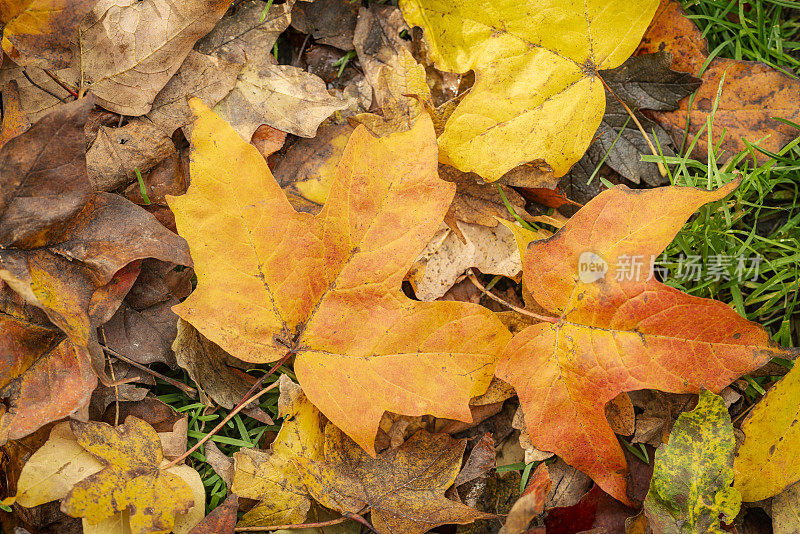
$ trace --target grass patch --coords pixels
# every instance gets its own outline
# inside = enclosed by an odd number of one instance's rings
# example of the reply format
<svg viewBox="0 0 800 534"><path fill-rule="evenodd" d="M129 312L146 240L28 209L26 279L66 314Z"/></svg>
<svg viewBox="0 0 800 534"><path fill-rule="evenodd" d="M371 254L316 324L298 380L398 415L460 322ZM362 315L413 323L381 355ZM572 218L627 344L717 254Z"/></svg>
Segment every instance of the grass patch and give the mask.
<svg viewBox="0 0 800 534"><path fill-rule="evenodd" d="M800 74L800 11L796 0L684 0L683 4L689 18L693 20L709 43L710 56L763 62L788 74Z"/></svg>

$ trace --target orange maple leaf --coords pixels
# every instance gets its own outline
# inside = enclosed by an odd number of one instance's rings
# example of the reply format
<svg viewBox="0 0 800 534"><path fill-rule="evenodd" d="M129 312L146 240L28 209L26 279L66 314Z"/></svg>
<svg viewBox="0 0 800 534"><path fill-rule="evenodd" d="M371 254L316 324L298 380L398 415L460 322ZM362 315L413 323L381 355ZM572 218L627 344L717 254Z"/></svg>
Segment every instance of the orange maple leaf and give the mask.
<svg viewBox="0 0 800 534"><path fill-rule="evenodd" d="M295 212L258 151L196 98L190 104L198 117L192 133L191 185L186 195L168 198L180 234L188 241L198 279L197 289L174 311L230 354L249 362L267 363L295 356L294 369L306 395L333 422L372 455L379 422L385 410L408 415L428 414L471 422L468 400L487 389L496 360L511 335L487 308L460 302L423 303L409 299L401 292L402 279L443 220L456 187L437 178L437 148L432 121L422 117L411 130L376 139L362 126L353 132L336 171L328 200L318 216Z"/></svg>
<svg viewBox="0 0 800 534"><path fill-rule="evenodd" d="M535 447L554 452L570 464L591 476L607 493L624 502L630 502L626 494L627 465L621 448L605 417L604 405L622 392L651 388L676 393L696 393L703 387L716 392L786 350L774 344L761 326L746 320L722 302L691 296L648 277L652 268L649 259L662 252L691 214L705 203L721 199L735 189L737 182L713 191L675 187L636 191L620 185L599 195L578 212L550 239L529 243L524 260L524 281L536 303L559 316L552 321L529 326L512 339L498 365L497 376L513 385L519 395L530 437ZM645 259L640 278L628 280L626 259Z"/></svg>

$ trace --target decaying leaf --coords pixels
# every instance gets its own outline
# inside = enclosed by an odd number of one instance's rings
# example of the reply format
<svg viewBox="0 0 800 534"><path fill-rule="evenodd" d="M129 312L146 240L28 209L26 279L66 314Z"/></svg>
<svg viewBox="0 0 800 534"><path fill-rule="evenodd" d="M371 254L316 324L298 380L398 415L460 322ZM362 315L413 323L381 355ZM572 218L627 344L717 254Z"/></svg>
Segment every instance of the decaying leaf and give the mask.
<svg viewBox="0 0 800 534"><path fill-rule="evenodd" d="M86 154L87 170L94 189L101 191L111 191L135 181L137 168L143 174L168 157L175 153L175 146L168 134L148 120L133 120L120 128L100 127L94 142Z"/></svg>
<svg viewBox="0 0 800 534"><path fill-rule="evenodd" d="M277 65L267 64L257 69L247 64L240 74L234 90L213 109L234 126L244 139L249 140L260 125L265 124L282 131L303 137L314 137L319 124L337 110L345 109L349 104L346 100L332 96L328 91L322 79L299 68L289 65Z"/></svg>
<svg viewBox="0 0 800 534"><path fill-rule="evenodd" d="M0 443L26 436L48 423L70 416L86 417L86 411L97 380L89 361L90 357L86 348L74 345L53 327L48 328L31 325L24 317L18 318L6 314L4 310L0 310L0 333L2 333L0 365L4 372L0 394L4 404L0 411ZM60 392L56 396L51 392Z"/></svg>
<svg viewBox="0 0 800 534"><path fill-rule="evenodd" d="M366 126L377 135L408 129L422 110L421 102L413 96L418 95L422 100L430 99L430 90L427 84L424 67L416 62L410 51L409 43L400 37L400 33L407 28L400 11L394 6L375 4L360 8L353 43L366 78L372 88L375 102L381 110L381 115L369 113L356 116L355 119Z"/></svg>
<svg viewBox="0 0 800 534"><path fill-rule="evenodd" d="M75 346L85 345L91 336L90 324L98 325L109 319L136 278L133 268L123 271L126 266L137 259L152 257L184 265L191 264L184 241L161 225L154 217L120 196L93 192L86 171L84 125L93 101L89 97L65 105L40 120L26 132L8 142L0 152L0 277L27 301L43 309L53 323L64 331Z"/></svg>
<svg viewBox="0 0 800 534"><path fill-rule="evenodd" d="M242 63L228 61L218 57L198 53L191 50L176 73L156 96L146 118L160 128L166 135L171 136L176 129L191 123L193 116L187 102L187 97L198 97L211 106L215 105L227 95L234 88L237 77L242 68Z"/></svg>
<svg viewBox="0 0 800 534"><path fill-rule="evenodd" d="M800 459L797 454L797 448L800 441L800 427L797 423L800 418L800 369L793 369L770 389L764 397L753 409L742 424L741 428L745 435L745 441L739 449L734 463L735 479L734 486L741 494L745 502L759 501L780 493L800 479Z"/></svg>
<svg viewBox="0 0 800 534"><path fill-rule="evenodd" d="M642 389L658 389L670 392L696 392L703 387L717 392L742 375L786 351L772 342L763 327L744 319L722 302L690 296L653 279L650 258L662 252L691 214L703 204L726 197L738 185L735 181L715 191L673 187L634 191L620 185L602 193L577 212L552 238L529 243L523 263L523 280L535 302L558 317L529 327L514 336L497 367L497 376L516 387L534 446L554 452L592 477L603 490L625 503L627 464L617 440L606 419L603 405L621 392ZM645 259L639 273L629 270L631 256ZM699 313L705 319L700 324L695 319Z"/></svg>
<svg viewBox="0 0 800 534"><path fill-rule="evenodd" d="M692 21L686 17L680 2L673 0L661 0L660 4L649 27L646 31L636 53L643 54L667 51L672 55L671 69L697 75L708 55L708 44L702 33Z"/></svg>
<svg viewBox="0 0 800 534"><path fill-rule="evenodd" d="M298 458L318 461L323 459L323 438L324 420L299 387L285 375L281 375L281 396L279 400L280 415L286 418L269 452L247 449L242 449L234 455L235 467L231 491L241 497L261 501L241 518L240 526L267 526L283 524L301 523L305 520L311 504L309 493L297 462Z"/></svg>
<svg viewBox="0 0 800 534"><path fill-rule="evenodd" d="M698 405L693 411L682 414L676 423L667 444L662 446L656 451L654 472L648 494L644 502L644 510L651 528L657 533L670 534L697 532L721 534L726 531L719 526L720 516L727 522L731 522L738 512L741 504L741 495L730 485L733 481L733 461L735 442L730 416L722 398L707 391L702 391Z"/></svg>
<svg viewBox="0 0 800 534"><path fill-rule="evenodd" d="M346 122L342 124L326 124L320 127L315 138L309 139L300 138L281 154L273 170L275 178L286 193L289 200L298 211L306 211L314 214L318 214L326 200L335 176L335 172L350 137L354 129Z"/></svg>
<svg viewBox="0 0 800 534"><path fill-rule="evenodd" d="M0 26L4 26L2 34L2 50L19 65L56 69L67 67L72 58L69 42L77 37L76 28L98 0L5 0L0 7Z"/></svg>
<svg viewBox="0 0 800 534"><path fill-rule="evenodd" d="M214 402L230 410L243 399L257 379L250 376L238 367L242 367L242 362L238 362L218 346L208 340L186 321L178 319L177 335L172 346L178 365L187 370L189 377L201 387L201 391L209 396Z"/></svg>
<svg viewBox="0 0 800 534"><path fill-rule="evenodd" d="M456 440L445 434L433 434L420 430L399 447L390 449L373 458L335 427L329 423L325 429L325 462L299 458L298 462L304 470L304 479L313 497L324 506L340 512L358 513L369 505L373 527L381 534L400 532L411 534L422 534L437 526L445 524L463 524L491 516L444 497L444 492L454 481L458 473L466 441Z"/></svg>
<svg viewBox="0 0 800 534"><path fill-rule="evenodd" d="M86 518L90 524L95 524L127 509L130 514L130 527L133 534L149 532L169 532L173 528L176 514L188 512L194 505L192 490L180 477L159 468L163 457L161 445L158 436L151 426L136 417L128 417L123 425L115 428L103 423L91 422L87 423L71 422L70 426L79 444L96 458L104 466L101 470L80 481L71 489L62 502L62 510L69 515Z"/></svg>
<svg viewBox="0 0 800 534"><path fill-rule="evenodd" d="M178 70L198 39L208 33L225 13L232 0L150 0L143 2L136 0L99 0L81 26L81 48L83 72L92 92L104 108L124 115L137 116L148 113L155 97Z"/></svg>
<svg viewBox="0 0 800 534"><path fill-rule="evenodd" d="M312 2L300 2L293 8L292 17L292 26L303 33L310 34L317 43L330 45L343 50L351 50L353 46L353 35L359 10L359 3L347 0L316 0Z"/></svg>
<svg viewBox="0 0 800 534"><path fill-rule="evenodd" d="M718 158L727 159L747 148L747 142L774 153L797 135L797 130L773 118L777 117L796 122L800 121L800 110L796 104L800 98L800 81L761 63L715 58L702 75L703 82L693 99L687 98L681 101L679 110L655 113L657 120L670 131L677 144L688 147L701 130L705 127L692 152L693 157L702 159L708 156L708 130L705 126L713 111L713 131L719 137L725 129L725 137L721 144L722 153ZM689 138L684 141L687 121L689 125ZM757 157L762 161L768 157L756 151ZM718 137L712 141L715 146L721 141ZM721 85L721 92L718 102L716 97Z"/></svg>
<svg viewBox="0 0 800 534"><path fill-rule="evenodd" d="M773 498L772 503L772 525L774 534L798 534L800 531L800 485L794 484Z"/></svg>
<svg viewBox="0 0 800 534"><path fill-rule="evenodd" d="M651 146L665 156L675 156L669 135L661 126L642 115L638 110L675 110L682 98L689 95L700 86L700 81L686 73L670 70L671 58L666 52L632 57L615 69L603 71L601 75L613 94L606 90L606 109L594 140L581 161L582 165L576 165L569 174L578 174L585 182L588 178L583 169L594 171L601 161L634 183L644 182L652 186L662 185L665 180L655 163L641 161L641 154L652 155ZM632 110L650 140L649 144L631 117L618 98Z"/></svg>
<svg viewBox="0 0 800 534"><path fill-rule="evenodd" d="M288 28L291 18L292 1L276 5L271 5L268 11L264 13L267 2L262 0L246 0L237 4L236 11L231 15L223 18L210 33L198 41L195 48L200 53L217 57L232 63L247 64L256 67L261 67L273 63L270 52L279 35Z"/></svg>
<svg viewBox="0 0 800 534"><path fill-rule="evenodd" d="M545 502L552 485L546 464L541 463L533 473L527 486L512 507L499 534L523 534L528 532L528 526L532 519L544 511Z"/></svg>
<svg viewBox="0 0 800 534"><path fill-rule="evenodd" d="M603 116L605 95L596 70L614 68L622 64L634 50L658 6L657 0L635 2L594 0L579 6L564 0L519 3L496 6L477 1L403 0L399 4L407 21L423 28L430 56L440 70L460 73L475 70L475 84L450 117L439 139L443 161L465 171L473 171L492 182L516 165L540 159L551 165L557 177L563 175L585 152Z"/></svg>
<svg viewBox="0 0 800 534"><path fill-rule="evenodd" d="M175 311L215 344L246 362L271 362L295 354L294 370L308 398L332 421L374 455L374 438L384 410L407 415L429 415L471 421L468 400L486 391L495 359L510 336L499 320L483 307L457 302L422 303L408 299L399 290L404 276L443 218L453 194L453 186L440 181L436 174L437 150L431 121L423 116L412 130L377 140L360 127L352 134L338 167L328 200L319 216L295 212L272 177L261 154L199 100L191 100L198 117L192 136L191 185L186 196L168 198L180 232L191 242L199 286Z"/></svg>
<svg viewBox="0 0 800 534"><path fill-rule="evenodd" d="M189 532L189 534L233 534L236 525L238 505L238 495L231 493L225 500Z"/></svg>
<svg viewBox="0 0 800 534"><path fill-rule="evenodd" d="M0 130L0 148L13 138L27 130L30 126L30 122L22 106L20 98L19 89L16 81L11 80L2 92L2 127Z"/></svg>

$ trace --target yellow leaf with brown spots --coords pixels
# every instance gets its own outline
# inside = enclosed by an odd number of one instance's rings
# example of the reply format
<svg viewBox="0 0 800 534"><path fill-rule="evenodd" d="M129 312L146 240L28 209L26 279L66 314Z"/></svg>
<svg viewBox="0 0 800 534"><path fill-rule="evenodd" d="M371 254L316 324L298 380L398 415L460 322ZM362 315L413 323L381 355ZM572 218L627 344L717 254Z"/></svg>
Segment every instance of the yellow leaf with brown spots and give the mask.
<svg viewBox="0 0 800 534"><path fill-rule="evenodd" d="M162 446L158 434L148 423L130 415L123 424L115 428L105 423L70 421L71 428L80 445L105 466L98 472L78 482L65 497L61 506L62 511L74 517L83 517L91 524L96 524L124 510L128 510L130 517L130 526L132 534L157 533L169 533L174 527L176 514L187 513L195 504L192 491L188 484L179 477L159 468L163 458Z"/></svg>
<svg viewBox="0 0 800 534"><path fill-rule="evenodd" d="M768 391L764 397L753 409L741 425L741 429L745 434L745 439L738 451L734 463L734 486L742 495L742 499L746 502L759 501L781 493L793 484L800 480L800 457L797 453L800 440L800 366L796 365L791 371Z"/></svg>
<svg viewBox="0 0 800 534"><path fill-rule="evenodd" d="M197 115L191 141L190 188L185 196L168 198L179 231L189 243L198 279L197 289L174 311L212 341L243 361L265 363L295 356L294 369L305 394L322 413L374 455L374 439L384 410L405 415L427 414L470 422L469 398L484 393L490 381L496 359L511 335L486 307L459 302L422 303L409 299L401 292L402 279L444 218L456 188L437 177L437 149L432 122L423 115L411 130L376 139L361 126L352 133L338 166L324 209L316 216L295 211L272 176L261 154L196 98L190 102Z"/></svg>

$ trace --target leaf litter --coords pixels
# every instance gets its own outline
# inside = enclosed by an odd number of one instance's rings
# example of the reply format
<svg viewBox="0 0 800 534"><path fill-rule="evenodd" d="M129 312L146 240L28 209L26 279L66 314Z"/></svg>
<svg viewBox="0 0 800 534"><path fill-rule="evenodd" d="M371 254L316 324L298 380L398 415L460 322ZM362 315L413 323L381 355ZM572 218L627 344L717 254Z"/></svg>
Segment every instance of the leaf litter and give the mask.
<svg viewBox="0 0 800 534"><path fill-rule="evenodd" d="M632 275L624 269L631 258L657 258L693 217L743 218L738 191L754 167L710 174L699 189L670 185L685 168L719 160L741 165L746 150L756 165L792 166L800 86L787 70L718 55L680 5L672 0L496 5L468 0L401 0L398 5L343 0L174 2L19 0L0 5L2 31L0 165L0 445L5 478L0 519L5 530L72 529L89 533L292 531L420 533L450 524L458 532L759 532L756 517L777 532L798 532L797 370L787 373L797 350L775 344L766 328L741 316L739 304L701 298L665 282L651 263Z"/></svg>

